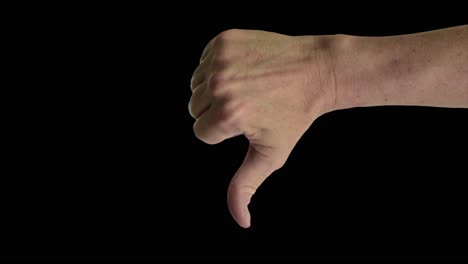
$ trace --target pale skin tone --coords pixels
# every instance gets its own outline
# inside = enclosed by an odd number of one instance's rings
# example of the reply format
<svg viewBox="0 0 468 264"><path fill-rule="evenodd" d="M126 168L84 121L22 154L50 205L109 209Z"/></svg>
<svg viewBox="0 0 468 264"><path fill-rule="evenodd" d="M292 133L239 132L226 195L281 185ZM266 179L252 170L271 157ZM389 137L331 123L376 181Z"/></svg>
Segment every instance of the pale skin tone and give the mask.
<svg viewBox="0 0 468 264"><path fill-rule="evenodd" d="M239 225L246 228L250 226L250 214L247 206L256 190L267 177L283 166L292 150L303 134L320 115L336 110L356 107L394 105L447 107L468 108L468 25L406 35L382 37L361 37L345 35L291 36L257 30L229 30L221 33L210 41L203 52L199 65L193 75L191 83L192 95L189 105L189 112L195 118L194 133L202 141L209 144L216 144L234 136L243 135L249 140L250 145L244 161L233 177L228 188L228 205L231 213Z"/></svg>

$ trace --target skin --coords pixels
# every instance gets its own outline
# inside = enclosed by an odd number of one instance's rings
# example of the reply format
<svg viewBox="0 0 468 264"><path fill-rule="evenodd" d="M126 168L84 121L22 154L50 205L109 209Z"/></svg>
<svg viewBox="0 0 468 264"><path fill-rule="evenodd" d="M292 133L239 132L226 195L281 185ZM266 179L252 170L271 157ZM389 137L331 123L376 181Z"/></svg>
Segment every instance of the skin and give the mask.
<svg viewBox="0 0 468 264"><path fill-rule="evenodd" d="M468 25L407 35L383 37L361 37L345 35L303 36L289 36L263 31L234 29L222 32L208 43L200 59L200 64L194 72L191 82L192 95L189 105L189 112L196 120L193 127L196 137L208 144L216 144L234 136L243 135L249 140L250 145L244 161L233 177L228 188L228 205L231 213L239 225L246 228L250 226L250 214L247 207L254 193L264 180L276 170L282 167L297 142L314 121L321 115L334 110L366 106L403 105L468 108Z"/></svg>

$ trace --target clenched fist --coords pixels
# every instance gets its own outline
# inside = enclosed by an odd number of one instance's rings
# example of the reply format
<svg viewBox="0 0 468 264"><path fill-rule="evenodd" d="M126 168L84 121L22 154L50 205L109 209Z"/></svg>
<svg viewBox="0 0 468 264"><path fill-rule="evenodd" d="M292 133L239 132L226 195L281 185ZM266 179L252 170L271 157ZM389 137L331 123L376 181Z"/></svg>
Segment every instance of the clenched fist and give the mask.
<svg viewBox="0 0 468 264"><path fill-rule="evenodd" d="M412 34L381 37L360 37L347 35L305 36L292 37L263 31L231 30L223 32L209 42L202 55L200 64L194 72L191 85L193 93L189 106L190 113L195 119L194 130L196 137L209 144L215 144L237 135L243 135L249 140L250 144L245 160L234 176L228 189L228 205L233 216L242 227L250 226L250 216L247 206L259 185L273 172L284 164L293 148L303 134L318 116L331 110L366 106L399 105L449 107L468 107L468 25L456 27Z"/></svg>
<svg viewBox="0 0 468 264"><path fill-rule="evenodd" d="M209 144L216 144L234 136L243 135L249 140L250 144L245 160L232 179L228 191L228 206L235 220L243 227L250 227L250 216L247 206L259 185L273 172L284 164L293 148L303 134L317 117L333 108L335 91L332 70L329 60L331 55L324 39L294 37L261 31L241 30L228 30L220 34L209 42L202 54L199 65L195 71L191 81L192 95L189 105L190 114L196 119L193 127L196 137Z"/></svg>

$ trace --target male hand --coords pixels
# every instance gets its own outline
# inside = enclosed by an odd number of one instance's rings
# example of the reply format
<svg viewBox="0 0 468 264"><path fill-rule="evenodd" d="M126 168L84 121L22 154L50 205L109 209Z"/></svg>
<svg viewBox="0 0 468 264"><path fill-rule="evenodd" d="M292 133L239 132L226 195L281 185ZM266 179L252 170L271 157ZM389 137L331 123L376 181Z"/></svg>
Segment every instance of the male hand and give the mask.
<svg viewBox="0 0 468 264"><path fill-rule="evenodd" d="M239 135L244 135L250 143L245 159L232 179L228 189L228 205L231 213L239 225L246 228L250 226L250 215L247 207L252 196L263 181L273 172L283 166L293 148L303 134L318 116L333 109L336 91L330 50L325 37L295 37L262 31L240 30L228 30L220 34L209 42L202 54L199 65L195 71L191 81L192 95L189 105L190 114L196 119L193 129L198 138L208 144L217 144L226 139Z"/></svg>

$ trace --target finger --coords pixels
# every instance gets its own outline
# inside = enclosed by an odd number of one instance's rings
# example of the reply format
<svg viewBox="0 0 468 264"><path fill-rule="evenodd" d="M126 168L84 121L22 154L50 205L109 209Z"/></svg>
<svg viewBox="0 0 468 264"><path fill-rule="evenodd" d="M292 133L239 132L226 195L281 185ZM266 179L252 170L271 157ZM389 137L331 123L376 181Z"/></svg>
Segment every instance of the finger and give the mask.
<svg viewBox="0 0 468 264"><path fill-rule="evenodd" d="M218 144L224 140L241 134L242 132L238 130L235 126L231 125L230 118L226 119L220 118L219 113L216 108L212 103L209 108L195 121L193 129L195 134L197 138L208 144Z"/></svg>
<svg viewBox="0 0 468 264"><path fill-rule="evenodd" d="M201 63L195 70L192 76L191 81L191 87L192 93L197 87L197 86L207 79L209 72L210 69L208 61L204 61L206 62Z"/></svg>
<svg viewBox="0 0 468 264"><path fill-rule="evenodd" d="M190 100L189 105L189 112L192 117L196 119L202 115L209 107L211 102L210 98L209 93L205 92L207 91L207 82L202 82L194 91Z"/></svg>
<svg viewBox="0 0 468 264"><path fill-rule="evenodd" d="M246 156L241 166L233 177L228 188L228 207L233 217L240 226L246 228L250 227L250 221L251 217L248 208L251 198L258 188L270 174L274 171L271 160L261 154L250 145Z"/></svg>
<svg viewBox="0 0 468 264"><path fill-rule="evenodd" d="M215 37L211 39L205 47L200 58L200 63L204 62L203 61L207 56L210 52L214 42L216 38L217 37Z"/></svg>

